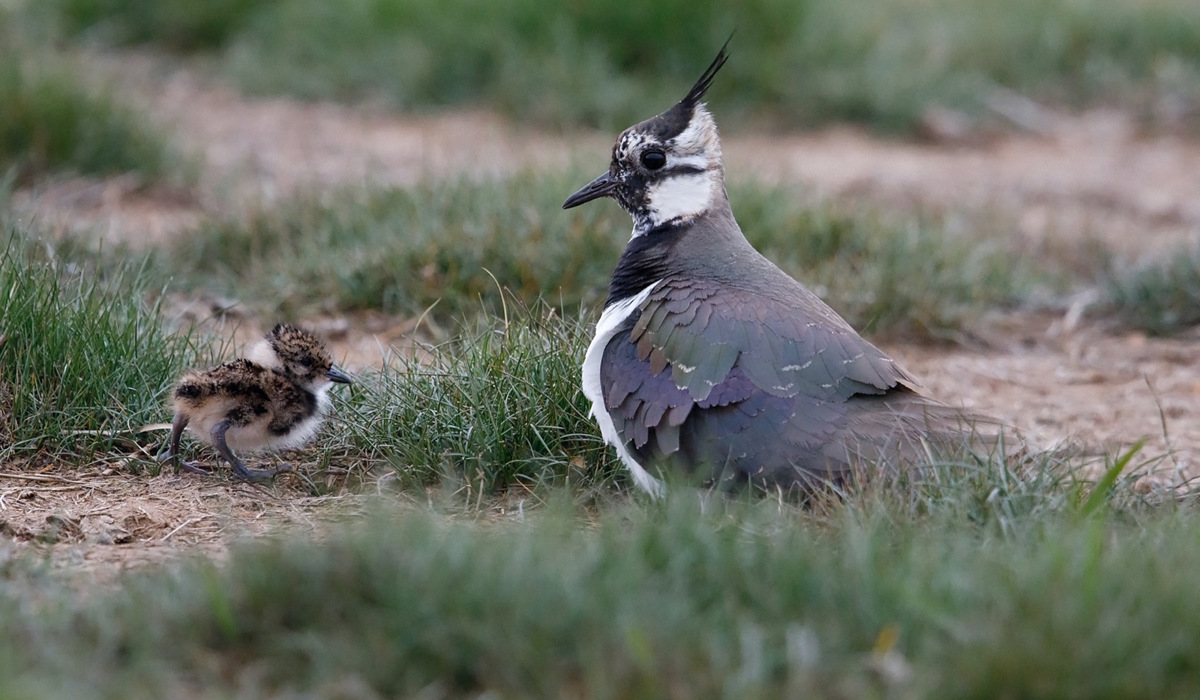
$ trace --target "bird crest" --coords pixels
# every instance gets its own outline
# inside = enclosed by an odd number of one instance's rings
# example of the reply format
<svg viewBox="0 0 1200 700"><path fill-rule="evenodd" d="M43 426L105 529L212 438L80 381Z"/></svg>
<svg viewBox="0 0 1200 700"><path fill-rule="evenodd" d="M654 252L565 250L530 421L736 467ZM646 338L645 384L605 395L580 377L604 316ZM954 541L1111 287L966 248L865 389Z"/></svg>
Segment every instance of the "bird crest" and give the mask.
<svg viewBox="0 0 1200 700"><path fill-rule="evenodd" d="M685 223L708 212L723 184L722 154L716 123L701 101L729 57L727 40L709 66L679 102L657 116L629 127L615 141L609 170L570 197L563 206L569 208L605 196L615 198L634 220L634 238L666 225Z"/></svg>

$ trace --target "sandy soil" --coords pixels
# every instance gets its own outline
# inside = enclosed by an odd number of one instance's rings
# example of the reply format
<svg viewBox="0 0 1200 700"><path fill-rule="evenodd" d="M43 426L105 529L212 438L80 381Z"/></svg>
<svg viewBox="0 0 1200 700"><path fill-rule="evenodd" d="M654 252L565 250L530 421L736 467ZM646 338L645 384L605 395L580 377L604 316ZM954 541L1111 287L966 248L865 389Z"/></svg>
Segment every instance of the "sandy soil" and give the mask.
<svg viewBox="0 0 1200 700"><path fill-rule="evenodd" d="M96 64L204 162L197 194L142 187L126 177L103 182L61 181L18 196L18 206L44 223L93 226L110 238L149 244L175 234L207 211L281 197L297 189L359 182L408 183L427 176L469 172L483 177L536 165L594 162L598 172L606 162L612 134L557 135L527 131L482 112L417 116L283 99L253 100L151 57L129 55ZM953 211L1017 222L1006 234L1037 239L1095 237L1130 258L1200 234L1200 140L1169 134L1142 134L1124 114L1103 112L1068 117L1047 112L1037 130L943 143L889 142L846 127L794 135L733 135L724 139L728 176L777 179L818 195L871 202L876 205ZM1159 339L1107 331L1077 319L1028 314L994 320L983 347L934 347L888 343L887 348L913 370L937 396L997 415L1046 445L1073 438L1096 451L1114 451L1145 437L1145 457L1162 457L1157 482L1171 482L1200 473L1200 374L1197 338ZM308 526L336 509L285 480L267 489L165 475L150 479L110 464L82 468L0 472L0 542L36 543L62 561L107 575L116 569L184 551L219 551L232 539L279 526ZM355 369L380 363L387 347L407 342L411 320L362 316L315 320L331 336L344 360ZM257 325L249 318L242 337L253 337Z"/></svg>
<svg viewBox="0 0 1200 700"><path fill-rule="evenodd" d="M0 473L0 563L14 554L44 554L51 568L70 571L71 576L84 582L105 582L124 570L183 556L221 557L232 542L282 529L312 531L336 518L361 509L360 497L336 496L311 497L294 476L283 476L268 487L170 473L133 475L125 463L78 466L59 465L41 469L23 469L18 465L7 465Z"/></svg>

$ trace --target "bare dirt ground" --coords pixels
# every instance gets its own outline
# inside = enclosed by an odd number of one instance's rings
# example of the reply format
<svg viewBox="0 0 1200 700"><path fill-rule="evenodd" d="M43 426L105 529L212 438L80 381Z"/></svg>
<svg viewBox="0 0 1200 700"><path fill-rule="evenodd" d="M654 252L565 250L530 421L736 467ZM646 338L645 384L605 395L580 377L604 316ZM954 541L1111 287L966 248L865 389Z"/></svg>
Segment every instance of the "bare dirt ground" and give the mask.
<svg viewBox="0 0 1200 700"><path fill-rule="evenodd" d="M338 496L308 497L285 477L272 487L194 478L165 471L158 476L130 476L129 469L106 465L62 467L47 471L14 469L11 464L0 475L0 563L15 552L35 550L45 554L48 565L91 580L105 581L123 570L186 554L221 557L230 543L285 527L294 530L315 530L322 524L356 509L355 500Z"/></svg>
<svg viewBox="0 0 1200 700"><path fill-rule="evenodd" d="M96 63L204 163L197 195L142 188L125 177L101 182L66 181L19 194L18 205L42 222L90 226L109 238L149 244L175 234L206 212L284 196L297 189L363 182L406 184L428 176L469 173L483 177L533 166L586 162L604 168L613 134L538 134L479 111L413 116L372 108L300 103L285 99L248 99L192 72L129 54ZM806 193L869 202L876 206L933 209L1016 222L1004 234L1039 240L1092 237L1130 259L1200 234L1200 140L1177 135L1141 133L1125 114L1105 112L1068 116L1046 111L1036 129L947 144L882 140L846 127L793 135L732 135L725 139L728 179L754 177L793 182ZM936 396L999 416L1045 445L1072 438L1097 452L1114 451L1146 438L1143 456L1163 458L1153 482L1166 484L1200 473L1200 373L1197 338L1156 339L1133 333L1114 333L1075 318L1028 314L996 320L982 347L935 347L891 343L885 348L903 361ZM41 547L52 559L106 576L116 569L184 552L216 553L241 534L256 534L280 525L310 527L337 510L285 479L268 490L173 475L135 476L112 464L0 473L0 532L11 542L58 541ZM412 320L373 316L321 320L348 365L359 370L382 362L384 348L405 342ZM243 327L244 338L254 335L255 319Z"/></svg>

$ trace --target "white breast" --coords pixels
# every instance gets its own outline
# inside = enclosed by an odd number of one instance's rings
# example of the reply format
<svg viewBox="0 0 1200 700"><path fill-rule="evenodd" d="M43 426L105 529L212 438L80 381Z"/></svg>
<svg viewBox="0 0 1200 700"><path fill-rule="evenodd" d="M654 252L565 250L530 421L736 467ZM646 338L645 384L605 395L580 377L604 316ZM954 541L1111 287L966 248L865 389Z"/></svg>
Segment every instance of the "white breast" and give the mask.
<svg viewBox="0 0 1200 700"><path fill-rule="evenodd" d="M584 394L592 403L591 415L595 418L607 443L614 446L620 458L632 474L638 486L655 497L660 497L665 492L662 483L649 474L634 458L621 438L605 404L601 379L601 364L605 348L620 326L645 300L660 282L656 282L648 286L635 296L608 306L604 311L597 325L594 338L588 348L582 368L582 389Z"/></svg>

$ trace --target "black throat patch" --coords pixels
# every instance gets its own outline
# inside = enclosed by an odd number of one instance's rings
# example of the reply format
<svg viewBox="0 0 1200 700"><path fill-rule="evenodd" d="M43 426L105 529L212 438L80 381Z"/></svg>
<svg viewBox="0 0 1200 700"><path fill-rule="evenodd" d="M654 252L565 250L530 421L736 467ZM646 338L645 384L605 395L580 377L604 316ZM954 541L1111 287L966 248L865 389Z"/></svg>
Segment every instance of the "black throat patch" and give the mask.
<svg viewBox="0 0 1200 700"><path fill-rule="evenodd" d="M679 243L684 227L676 223L665 223L633 238L626 247L611 277L606 306L623 300L635 296L648 286L664 277L670 272L667 262L672 255L672 251Z"/></svg>

